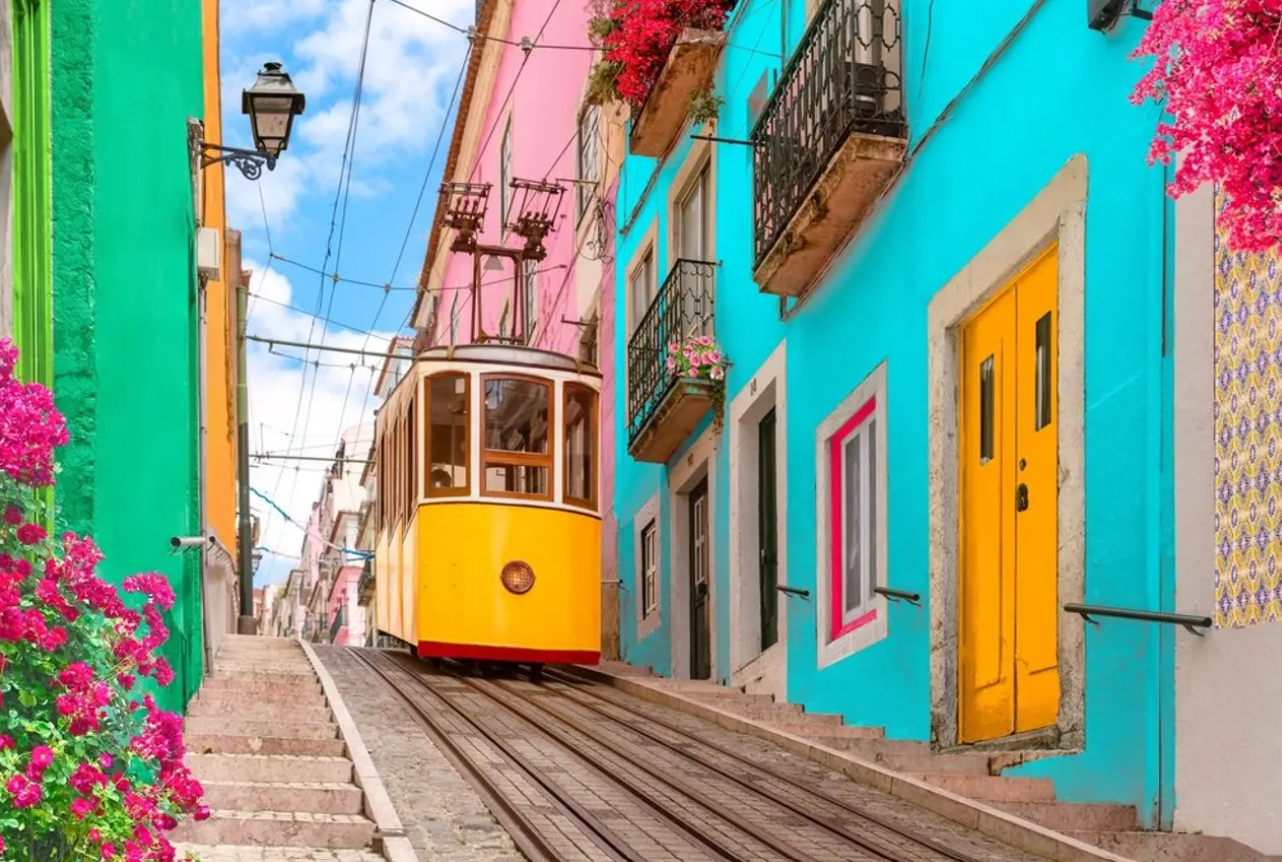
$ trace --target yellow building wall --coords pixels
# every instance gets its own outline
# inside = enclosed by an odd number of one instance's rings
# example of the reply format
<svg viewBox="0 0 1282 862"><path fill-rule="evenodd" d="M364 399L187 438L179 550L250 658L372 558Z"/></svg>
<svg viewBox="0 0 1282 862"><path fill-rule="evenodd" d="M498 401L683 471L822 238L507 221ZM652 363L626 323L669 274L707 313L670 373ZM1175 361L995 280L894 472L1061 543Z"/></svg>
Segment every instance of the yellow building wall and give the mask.
<svg viewBox="0 0 1282 862"><path fill-rule="evenodd" d="M206 283L205 395L207 412L206 469L203 484L208 521L220 540L236 555L236 429L234 371L235 341L232 288L240 274L227 272L227 264L240 260L238 255L228 254L225 200L225 167L219 163L202 171L201 218L203 226L218 230L224 241L222 279ZM205 140L209 143L222 143L219 13L220 0L202 0Z"/></svg>

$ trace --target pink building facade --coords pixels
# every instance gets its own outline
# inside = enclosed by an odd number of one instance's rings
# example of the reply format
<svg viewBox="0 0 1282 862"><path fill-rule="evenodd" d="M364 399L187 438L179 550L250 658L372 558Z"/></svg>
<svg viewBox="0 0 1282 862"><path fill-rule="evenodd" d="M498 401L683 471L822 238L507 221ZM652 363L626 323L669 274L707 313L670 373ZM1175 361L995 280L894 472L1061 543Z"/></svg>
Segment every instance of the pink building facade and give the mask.
<svg viewBox="0 0 1282 862"><path fill-rule="evenodd" d="M591 105L586 100L588 74L596 52L537 46L586 46L589 14L583 3L549 4L540 0L485 0L478 4L477 30L487 36L471 54L443 179L445 184L489 184L487 212L478 239L480 245L520 249L525 241L508 228L533 200L519 185L521 180L557 184L563 189L552 229L543 242L546 258L521 264L507 257L480 257L481 324L486 333L595 363L603 375L602 405L614 404L613 298L617 176L625 151L623 118L617 107ZM450 251L456 235L445 223L445 205L438 205L420 281L422 291L414 319L421 346L466 343L472 340L474 312L471 290L476 262L471 253ZM613 510L615 422L611 410L602 409L601 446L603 658L618 656L617 532ZM527 53L520 45L525 37L535 44ZM524 295L515 289L520 277Z"/></svg>

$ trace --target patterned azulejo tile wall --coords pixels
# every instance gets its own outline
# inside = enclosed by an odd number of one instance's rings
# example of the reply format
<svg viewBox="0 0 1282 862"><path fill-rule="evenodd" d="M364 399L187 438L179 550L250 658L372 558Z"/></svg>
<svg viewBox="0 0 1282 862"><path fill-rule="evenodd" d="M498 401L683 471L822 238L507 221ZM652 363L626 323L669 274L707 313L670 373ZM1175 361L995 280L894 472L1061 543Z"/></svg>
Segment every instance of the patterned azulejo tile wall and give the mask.
<svg viewBox="0 0 1282 862"><path fill-rule="evenodd" d="M1216 463L1216 579L1215 627L1238 627L1282 620L1282 281L1278 250L1263 255L1234 253L1226 246L1227 232L1217 223L1215 241L1214 342ZM1217 192L1216 211L1222 210L1223 197Z"/></svg>

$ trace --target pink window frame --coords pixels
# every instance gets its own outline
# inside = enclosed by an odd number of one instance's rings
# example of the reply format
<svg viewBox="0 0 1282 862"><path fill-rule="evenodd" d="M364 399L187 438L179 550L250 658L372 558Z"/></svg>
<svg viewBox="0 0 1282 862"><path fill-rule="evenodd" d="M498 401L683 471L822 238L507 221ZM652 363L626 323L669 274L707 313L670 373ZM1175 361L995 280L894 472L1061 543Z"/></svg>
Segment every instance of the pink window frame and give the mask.
<svg viewBox="0 0 1282 862"><path fill-rule="evenodd" d="M869 398L829 440L830 516L829 522L830 538L830 641L834 641L874 621L878 615L875 607L853 621L843 623L845 612L845 582L843 536L845 517L845 503L842 492L843 483L842 464L843 447L848 438L873 415L877 407L876 396ZM876 578L875 560L872 572L868 573L870 577ZM877 529L875 523L870 529Z"/></svg>

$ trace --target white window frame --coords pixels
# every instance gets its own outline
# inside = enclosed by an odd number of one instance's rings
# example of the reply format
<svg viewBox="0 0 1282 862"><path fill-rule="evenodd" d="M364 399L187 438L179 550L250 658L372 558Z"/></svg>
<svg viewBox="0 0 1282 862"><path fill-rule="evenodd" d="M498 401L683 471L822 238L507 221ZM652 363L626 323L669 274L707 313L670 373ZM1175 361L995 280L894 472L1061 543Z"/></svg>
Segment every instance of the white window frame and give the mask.
<svg viewBox="0 0 1282 862"><path fill-rule="evenodd" d="M639 251L633 264L628 270L628 282L627 297L630 322L629 333L634 332L657 297L658 290L657 281L657 250L653 244L648 244ZM646 301L639 306L637 299L637 277L643 273L645 277L644 289L646 293Z"/></svg>
<svg viewBox="0 0 1282 862"><path fill-rule="evenodd" d="M635 608L636 642L640 643L660 628L661 623L663 598L663 550L664 530L661 517L659 492L656 492L634 516L633 539L634 544L633 557ZM654 544L652 593L645 595L643 584L647 574L643 567L645 534L653 525L653 538Z"/></svg>
<svg viewBox="0 0 1282 862"><path fill-rule="evenodd" d="M509 186L512 175L511 171L512 145L512 118L510 112L505 121L505 126L500 147L500 232L502 236L506 236L509 210L511 203L511 192Z"/></svg>
<svg viewBox="0 0 1282 862"><path fill-rule="evenodd" d="M657 588L658 584L658 555L660 549L658 539L658 524L656 519L652 519L641 529L641 563L642 605L641 612L643 618L648 618L658 610Z"/></svg>
<svg viewBox="0 0 1282 862"><path fill-rule="evenodd" d="M602 149L600 132L601 110L598 105L590 105L585 107L579 118L576 151L576 171L579 182L576 186L575 200L576 206L576 225L581 224L585 216L591 209L591 204L597 192L601 178Z"/></svg>
<svg viewBox="0 0 1282 862"><path fill-rule="evenodd" d="M837 407L816 430L816 500L818 547L816 577L819 598L816 625L818 667L824 668L884 639L888 635L887 601L872 589L887 582L887 434L886 367L883 361ZM846 570L836 585L833 573L834 530L841 537L840 548L844 558L849 542L844 514L850 498L847 489L846 453L851 440L860 441L863 465L867 465L868 446L876 445L875 476L861 469L860 485L865 488L875 480L875 494L861 502L864 512L873 507L876 516L861 518L863 554L875 543L876 558L863 566L866 595L858 605L848 610L845 603ZM832 490L832 445L835 438L841 441L841 509L834 512ZM834 615L834 605L840 602L840 616ZM851 424L862 411L867 411L852 428Z"/></svg>

